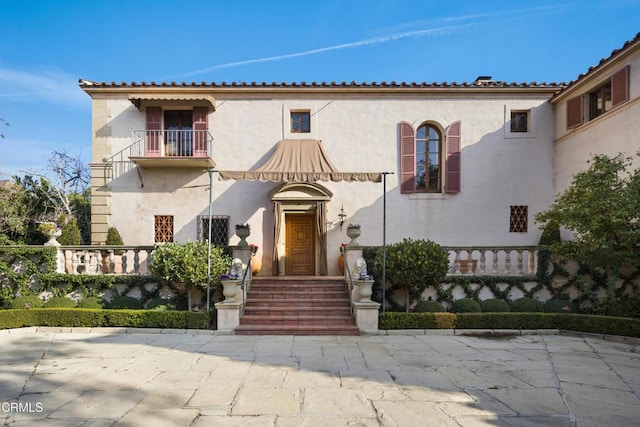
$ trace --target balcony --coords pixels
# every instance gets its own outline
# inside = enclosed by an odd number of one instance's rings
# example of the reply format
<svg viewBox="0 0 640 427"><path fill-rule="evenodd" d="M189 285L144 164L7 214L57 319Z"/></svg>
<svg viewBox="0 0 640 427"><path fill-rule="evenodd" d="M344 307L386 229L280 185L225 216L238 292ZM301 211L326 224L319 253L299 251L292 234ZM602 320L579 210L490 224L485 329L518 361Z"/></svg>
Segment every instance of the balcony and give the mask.
<svg viewBox="0 0 640 427"><path fill-rule="evenodd" d="M202 168L206 169L216 167L213 158L213 138L208 130L184 130L132 130L133 144L129 147L128 159L141 167L148 167L152 168L159 167Z"/></svg>

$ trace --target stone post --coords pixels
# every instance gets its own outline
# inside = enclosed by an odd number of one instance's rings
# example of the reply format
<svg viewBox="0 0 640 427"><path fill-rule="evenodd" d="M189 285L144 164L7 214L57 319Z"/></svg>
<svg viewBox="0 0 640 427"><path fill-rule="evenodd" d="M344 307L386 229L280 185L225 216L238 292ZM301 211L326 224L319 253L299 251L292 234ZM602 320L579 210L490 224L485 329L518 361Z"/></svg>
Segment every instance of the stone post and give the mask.
<svg viewBox="0 0 640 427"><path fill-rule="evenodd" d="M239 324L242 303L238 302L230 303L220 302L215 304L217 316L217 331L232 333Z"/></svg>
<svg viewBox="0 0 640 427"><path fill-rule="evenodd" d="M378 320L380 304L375 302L352 302L353 307L356 319L356 323L361 333L366 334L373 334L378 332Z"/></svg>

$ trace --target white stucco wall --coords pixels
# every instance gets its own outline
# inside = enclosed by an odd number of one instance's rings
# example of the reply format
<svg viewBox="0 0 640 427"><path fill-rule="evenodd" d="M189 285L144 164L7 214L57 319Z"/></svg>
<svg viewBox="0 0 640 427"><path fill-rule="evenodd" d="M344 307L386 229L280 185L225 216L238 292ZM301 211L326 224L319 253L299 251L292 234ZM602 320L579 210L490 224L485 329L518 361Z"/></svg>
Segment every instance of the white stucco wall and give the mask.
<svg viewBox="0 0 640 427"><path fill-rule="evenodd" d="M605 154L612 157L620 153L624 153L628 156L634 156L640 149L640 49L637 52L605 67L590 79L573 87L571 92L565 95L554 107L556 139L555 158L555 186L556 194L562 193L570 184L575 174L588 168L587 162L596 154ZM604 83L613 73L627 65L629 66L629 101L621 105L597 118L574 129L566 130L566 100L574 96L588 93ZM635 156L633 167L640 167L640 160Z"/></svg>
<svg viewBox="0 0 640 427"><path fill-rule="evenodd" d="M553 117L547 94L537 94L427 95L405 99L399 97L294 95L265 98L216 95L216 111L209 114L209 129L215 139L213 156L219 170L249 170L260 166L269 156L279 139L320 138L330 159L340 171L394 171L387 179L387 242L396 242L405 237L432 239L444 245L535 245L540 235L533 221L533 215L547 207L553 199ZM196 216L208 214L208 173L198 169L152 169L142 168L142 182L135 169L109 183L111 212L110 223L118 228L126 244L152 244L154 215L174 215L175 240L196 239ZM398 124L404 120L417 126L426 121L435 122L443 128L459 119L462 124L462 174L461 193L401 195L399 188L399 153ZM253 230L249 242L258 244L264 253L265 266L270 266L273 226L272 206L266 195L278 183L221 181L215 178L213 215L231 215L230 225L249 222ZM364 183L322 183L335 195L328 205L328 220L335 220L342 205L348 215L346 222L362 223L363 233L359 241L364 245L382 244L382 184ZM107 114L109 126L96 129L94 144L108 144L112 154L131 145L131 128L144 129L144 115L123 96L110 99L100 114ZM524 137L507 133L510 110L531 109L532 131ZM288 134L291 109L310 109L312 116L312 134ZM509 233L509 205L529 205L529 232ZM328 233L328 259L330 274L336 274L340 243L350 241L337 225ZM239 240L233 235L231 245Z"/></svg>

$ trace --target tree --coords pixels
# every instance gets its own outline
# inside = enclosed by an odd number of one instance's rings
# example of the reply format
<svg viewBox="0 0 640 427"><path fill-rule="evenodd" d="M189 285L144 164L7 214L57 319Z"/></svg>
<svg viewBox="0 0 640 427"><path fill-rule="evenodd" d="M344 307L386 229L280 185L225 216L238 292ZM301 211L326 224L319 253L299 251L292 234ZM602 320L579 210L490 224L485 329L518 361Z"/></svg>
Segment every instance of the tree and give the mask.
<svg viewBox="0 0 640 427"><path fill-rule="evenodd" d="M559 196L549 209L536 215L535 220L544 227L550 224L570 230L573 234L573 240L557 241L550 246L551 252L564 258L576 260L593 271L607 275L612 282L617 275L618 269L622 267L638 267L640 262L640 169L631 170L632 158L621 153L612 158L605 155L596 155L590 160L588 169L576 174L570 186Z"/></svg>
<svg viewBox="0 0 640 427"><path fill-rule="evenodd" d="M411 304L421 298L423 293L428 286L436 286L446 276L449 267L448 254L440 245L428 240L414 240L406 238L400 242L388 246L386 253L386 278L392 283L392 289L405 289L407 298L406 312L408 312ZM376 263L377 267L383 263L380 258ZM380 252L377 257L382 257Z"/></svg>
<svg viewBox="0 0 640 427"><path fill-rule="evenodd" d="M54 151L48 161L48 174L29 174L22 177L14 176L15 185L23 188L26 195L22 200L23 204L21 208L26 224L19 239L33 245L41 243L42 237L34 231L39 223L44 221L63 222L59 225L64 225L69 221L75 219L81 231L82 241L86 243L90 242L90 191L89 187L90 178L88 167L77 157L72 157L65 152ZM0 217L5 216L1 205L0 207Z"/></svg>
<svg viewBox="0 0 640 427"><path fill-rule="evenodd" d="M208 250L207 244L203 242L188 241L184 243L167 243L156 245L152 254L152 261L149 267L152 274L175 285L181 285L185 287L188 293L189 303L189 309L192 309L190 289L206 289L208 278L208 264L207 260ZM231 263L230 258L224 254L224 249L220 247L211 247L211 275L213 283L220 284L219 276L227 271Z"/></svg>

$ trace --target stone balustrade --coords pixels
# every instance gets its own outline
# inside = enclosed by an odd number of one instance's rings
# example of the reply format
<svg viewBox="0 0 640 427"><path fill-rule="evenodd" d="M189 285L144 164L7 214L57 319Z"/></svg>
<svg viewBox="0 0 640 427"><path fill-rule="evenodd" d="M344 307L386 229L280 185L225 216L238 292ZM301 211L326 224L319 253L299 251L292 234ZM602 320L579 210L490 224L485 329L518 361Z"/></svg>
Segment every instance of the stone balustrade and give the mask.
<svg viewBox="0 0 640 427"><path fill-rule="evenodd" d="M121 274L142 275L149 274L148 265L151 259L151 254L154 248L153 246L107 246L103 245L95 246L84 246L58 246L59 258L63 260L58 266L58 273L75 274Z"/></svg>
<svg viewBox="0 0 640 427"><path fill-rule="evenodd" d="M488 275L511 276L532 275L536 274L537 268L537 263L538 247L534 246L483 246L481 247L445 247L449 254L449 261L450 265L449 274L456 275Z"/></svg>

